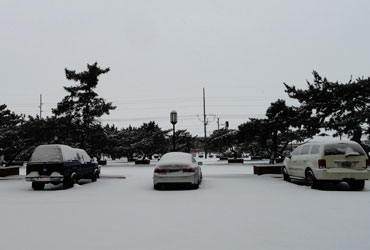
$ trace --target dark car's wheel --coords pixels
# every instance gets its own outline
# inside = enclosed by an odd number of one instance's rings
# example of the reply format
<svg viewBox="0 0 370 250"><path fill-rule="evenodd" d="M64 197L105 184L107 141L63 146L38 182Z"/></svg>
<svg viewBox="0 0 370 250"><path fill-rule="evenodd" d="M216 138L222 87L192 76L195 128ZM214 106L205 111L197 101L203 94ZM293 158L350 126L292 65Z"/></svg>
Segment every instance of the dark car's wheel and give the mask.
<svg viewBox="0 0 370 250"><path fill-rule="evenodd" d="M286 168L284 167L282 167L283 180L288 182L292 181L291 180Z"/></svg>
<svg viewBox="0 0 370 250"><path fill-rule="evenodd" d="M160 184L154 184L154 189L156 190L160 190L161 188Z"/></svg>
<svg viewBox="0 0 370 250"><path fill-rule="evenodd" d="M357 190L357 191L365 189L364 188L365 184L365 180L352 180L348 181L348 183L352 190Z"/></svg>
<svg viewBox="0 0 370 250"><path fill-rule="evenodd" d="M306 184L312 188L317 188L318 186L318 182L315 177L313 172L311 171L313 170L307 170L305 176L305 178Z"/></svg>
<svg viewBox="0 0 370 250"><path fill-rule="evenodd" d="M32 188L35 190L43 190L45 186L45 183L39 182L32 182Z"/></svg>
<svg viewBox="0 0 370 250"><path fill-rule="evenodd" d="M93 174L92 179L91 177L92 182L98 181L97 180L99 177L99 172L96 170Z"/></svg>
<svg viewBox="0 0 370 250"><path fill-rule="evenodd" d="M73 172L70 177L70 178L65 179L64 183L63 181L63 186L66 188L70 188L74 186L75 182L76 184L78 179L77 176L78 175L74 172Z"/></svg>

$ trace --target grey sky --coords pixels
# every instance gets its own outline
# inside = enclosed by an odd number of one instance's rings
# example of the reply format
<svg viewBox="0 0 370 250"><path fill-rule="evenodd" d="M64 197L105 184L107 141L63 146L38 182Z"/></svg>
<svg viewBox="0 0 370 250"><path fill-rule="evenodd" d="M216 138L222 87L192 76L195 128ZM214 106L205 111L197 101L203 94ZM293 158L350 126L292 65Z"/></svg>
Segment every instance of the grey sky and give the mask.
<svg viewBox="0 0 370 250"><path fill-rule="evenodd" d="M312 79L311 73L313 69L332 80L347 82L351 77L370 76L370 14L370 1L319 0L301 1L293 0L217 1L213 0L161 1L77 1L30 1L0 0L0 28L1 32L0 49L0 104L5 103L14 112L34 115L38 113L39 94L44 94L44 115L51 115L50 111L66 94L62 87L75 83L65 80L64 69L86 70L86 64L97 61L101 67L110 67L111 71L100 78L99 95L118 106L109 116L103 118L103 122L115 123L118 127L137 126L154 119L163 128L170 128L169 113L174 109L180 114L177 128L186 129L194 135L202 135L202 124L197 117L202 115L202 87L206 88L207 113L220 117L220 122L230 121L231 128L235 128L250 117L262 117L270 103L280 98L289 99L284 92L283 82L304 87L307 81ZM208 127L208 133L218 127L214 120Z"/></svg>

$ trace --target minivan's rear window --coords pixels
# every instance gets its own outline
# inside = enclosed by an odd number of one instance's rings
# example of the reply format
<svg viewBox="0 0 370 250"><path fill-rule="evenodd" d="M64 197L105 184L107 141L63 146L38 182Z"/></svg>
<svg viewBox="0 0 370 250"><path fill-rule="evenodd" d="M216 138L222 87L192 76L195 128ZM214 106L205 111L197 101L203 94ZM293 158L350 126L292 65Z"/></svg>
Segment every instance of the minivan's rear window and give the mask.
<svg viewBox="0 0 370 250"><path fill-rule="evenodd" d="M335 143L337 144L329 144L325 145L325 155L353 155L353 156L357 155L361 155L361 156L365 155L365 153L361 146L357 144L339 143Z"/></svg>

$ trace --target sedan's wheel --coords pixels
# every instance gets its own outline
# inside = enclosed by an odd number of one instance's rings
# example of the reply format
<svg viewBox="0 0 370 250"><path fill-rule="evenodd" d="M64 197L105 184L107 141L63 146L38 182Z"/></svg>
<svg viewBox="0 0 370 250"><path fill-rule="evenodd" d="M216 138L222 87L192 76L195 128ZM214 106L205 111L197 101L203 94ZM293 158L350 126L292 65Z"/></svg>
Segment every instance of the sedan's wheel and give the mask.
<svg viewBox="0 0 370 250"><path fill-rule="evenodd" d="M348 181L348 183L350 186L352 190L358 190L356 191L363 190L365 185L365 181L363 180L352 180Z"/></svg>
<svg viewBox="0 0 370 250"><path fill-rule="evenodd" d="M154 184L154 189L156 190L160 190L160 184Z"/></svg>
<svg viewBox="0 0 370 250"><path fill-rule="evenodd" d="M196 189L200 188L199 187L199 184L193 184L193 188Z"/></svg>
<svg viewBox="0 0 370 250"><path fill-rule="evenodd" d="M39 182L32 182L32 188L35 190L43 190L45 186L45 183Z"/></svg>
<svg viewBox="0 0 370 250"><path fill-rule="evenodd" d="M313 170L307 170L306 173L305 178L306 184L312 188L316 188L318 186L318 182L315 177L313 172L311 171Z"/></svg>
<svg viewBox="0 0 370 250"><path fill-rule="evenodd" d="M289 182L291 181L290 177L285 167L282 167L283 180Z"/></svg>

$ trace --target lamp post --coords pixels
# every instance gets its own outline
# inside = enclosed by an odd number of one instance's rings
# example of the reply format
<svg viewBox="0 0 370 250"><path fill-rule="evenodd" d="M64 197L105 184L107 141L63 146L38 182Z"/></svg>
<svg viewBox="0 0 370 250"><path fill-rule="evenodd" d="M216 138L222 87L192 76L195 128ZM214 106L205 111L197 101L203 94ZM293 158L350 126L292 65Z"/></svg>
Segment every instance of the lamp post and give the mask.
<svg viewBox="0 0 370 250"><path fill-rule="evenodd" d="M173 110L172 112L171 110L170 117L170 121L173 125L173 151L175 151L175 125L177 122L177 112Z"/></svg>

